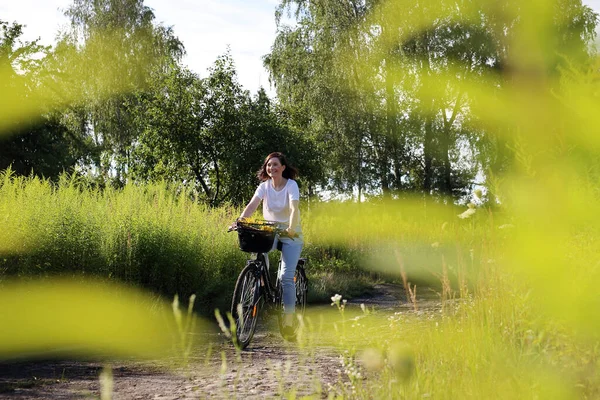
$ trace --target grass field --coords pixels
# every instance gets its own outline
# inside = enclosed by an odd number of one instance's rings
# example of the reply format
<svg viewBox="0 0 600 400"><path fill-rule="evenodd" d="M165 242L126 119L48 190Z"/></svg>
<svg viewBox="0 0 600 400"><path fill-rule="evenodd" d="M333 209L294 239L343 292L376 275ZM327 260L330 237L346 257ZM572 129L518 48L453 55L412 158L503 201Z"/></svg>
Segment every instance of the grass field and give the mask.
<svg viewBox="0 0 600 400"><path fill-rule="evenodd" d="M344 382L327 393L355 398L598 398L600 387L597 302L598 230L580 219L579 210L565 213L557 230L542 222L545 215L532 213L527 202L517 202L512 215L474 204L465 219L462 209L416 199L380 203L350 204L312 203L303 216L313 301L322 301L339 292L344 299L364 292L375 280L405 281L408 299L413 294L415 312L395 315L345 313L342 301L325 317L308 313L302 346L329 345L339 350ZM173 195L164 185L128 186L121 190L96 191L67 176L56 185L34 178L18 178L6 173L1 178L0 205L3 218L1 278L6 297L17 281L37 282L57 275L82 284L92 277L106 283L119 282L144 289L151 308L178 293L180 300L196 294L196 311L207 316L216 306L226 310L235 279L246 258L237 248L236 237L224 229L240 211L230 207L211 209L195 203L185 194ZM22 319L45 298L54 298L51 286L38 289L45 297L30 296L18 303L24 308L3 308L1 317L13 324L12 338L24 329ZM440 312L419 312L419 301L425 290L434 290L440 303ZM108 303L98 308L108 323L116 314L127 320L127 293L123 289L124 309ZM74 291L72 299L95 310L102 293ZM56 286L66 297L55 301L52 310L69 309L69 287ZM42 317L36 308L36 317L60 323L57 329L69 329L69 319L86 317ZM113 337L110 347L135 337ZM552 201L580 201L571 195ZM87 339L94 345L102 338L91 336ZM142 320L141 324L155 324L155 319ZM139 316L139 299L132 304ZM5 350L15 339L6 338Z"/></svg>
<svg viewBox="0 0 600 400"><path fill-rule="evenodd" d="M226 229L241 211L233 207L209 208L196 203L186 194L175 195L164 185L128 186L121 190L108 189L101 191L92 189L75 178L65 177L57 184L35 178L16 178L6 171L0 178L0 211L4 218L0 241L0 281L16 277L27 279L52 276L92 277L135 285L171 300L176 293L183 299L196 294L197 310L206 315L216 307L227 308L237 275L244 265L248 255L238 250L236 233L227 233ZM332 291L359 294L372 283L369 274L359 272L359 251L312 242L309 236L303 253L311 260L310 277L314 284L311 293L311 301L327 301ZM344 278L352 273L353 279Z"/></svg>

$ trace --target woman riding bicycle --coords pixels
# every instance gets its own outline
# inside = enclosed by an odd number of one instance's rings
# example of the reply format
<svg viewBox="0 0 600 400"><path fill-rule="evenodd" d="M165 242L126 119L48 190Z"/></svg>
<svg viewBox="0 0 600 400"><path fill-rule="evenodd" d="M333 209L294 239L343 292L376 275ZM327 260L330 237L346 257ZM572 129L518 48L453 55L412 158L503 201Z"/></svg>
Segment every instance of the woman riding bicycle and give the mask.
<svg viewBox="0 0 600 400"><path fill-rule="evenodd" d="M267 156L257 175L261 183L256 190L254 195L241 214L239 218L249 218L263 201L263 219L280 222L290 237L277 237L272 248L277 248L277 243L282 242L282 255L281 278L283 294L284 311L283 328L284 332L291 334L293 330L296 294L294 279L296 268L303 246L303 242L300 223L299 200L299 189L295 179L298 173L297 169L289 164L284 155L277 151Z"/></svg>

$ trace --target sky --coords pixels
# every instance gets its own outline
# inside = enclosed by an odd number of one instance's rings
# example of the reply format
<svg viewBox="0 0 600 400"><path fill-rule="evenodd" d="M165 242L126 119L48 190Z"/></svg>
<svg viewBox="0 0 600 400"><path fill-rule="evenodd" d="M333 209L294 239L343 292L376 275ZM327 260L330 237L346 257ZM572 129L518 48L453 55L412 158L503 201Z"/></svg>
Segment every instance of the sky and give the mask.
<svg viewBox="0 0 600 400"><path fill-rule="evenodd" d="M276 30L274 12L279 0L146 0L145 4L154 10L157 22L173 27L175 33L183 43L187 52L183 61L189 68L203 77L208 75L207 69L211 66L218 56L225 53L228 45L235 63L239 81L245 88L254 94L262 85L273 98L274 92L269 85L268 74L262 65L262 57L269 52L275 38ZM53 44L57 31L68 23L62 11L71 4L73 0L0 0L0 20L15 21L25 26L23 39L30 40L40 37L43 44ZM583 0L584 3L600 14L600 0Z"/></svg>
<svg viewBox="0 0 600 400"><path fill-rule="evenodd" d="M239 81L244 88L254 93L263 85L271 97L275 92L269 88L268 74L262 64L262 57L269 52L276 35L275 10L279 0L145 0L144 4L154 10L155 21L166 26L173 26L174 32L184 44L187 53L182 62L202 77L208 76L208 69L220 55L224 54L229 46L235 63ZM67 9L73 0L0 0L0 20L19 23L25 25L23 38L28 41L40 37L43 44L54 44L57 31L67 25L67 20L62 10Z"/></svg>

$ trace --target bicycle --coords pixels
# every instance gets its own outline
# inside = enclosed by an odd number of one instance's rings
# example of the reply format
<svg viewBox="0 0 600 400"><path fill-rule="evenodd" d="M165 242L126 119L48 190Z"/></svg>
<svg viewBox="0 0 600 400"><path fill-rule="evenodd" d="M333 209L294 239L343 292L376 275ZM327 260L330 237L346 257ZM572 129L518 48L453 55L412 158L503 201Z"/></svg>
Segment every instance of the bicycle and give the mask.
<svg viewBox="0 0 600 400"><path fill-rule="evenodd" d="M292 341L296 340L298 324L294 323L294 331L292 335L284 335L283 322L283 299L280 275L281 267L281 256L278 264L277 277L273 286L269 272L269 259L267 253L272 249L276 236L283 237L287 236L286 231L280 228L277 222L263 220L254 222L243 219L238 219L235 226L228 231L236 230L238 233L239 247L242 251L255 254L247 263L238 276L233 295L231 310L231 314L236 325L235 333L238 345L243 349L248 346L254 335L260 310L265 304L274 309L278 318L278 327L285 340ZM296 313L303 315L306 307L306 300L308 285L305 270L307 263L307 258L300 258L297 265L294 280L296 288ZM280 252L282 245L279 241L277 248Z"/></svg>

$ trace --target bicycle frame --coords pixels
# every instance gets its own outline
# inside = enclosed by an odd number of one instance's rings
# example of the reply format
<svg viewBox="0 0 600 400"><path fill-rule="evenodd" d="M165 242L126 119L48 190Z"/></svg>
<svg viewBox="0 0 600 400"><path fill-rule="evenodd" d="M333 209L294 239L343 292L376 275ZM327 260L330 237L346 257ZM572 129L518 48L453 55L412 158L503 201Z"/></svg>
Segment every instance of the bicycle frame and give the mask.
<svg viewBox="0 0 600 400"><path fill-rule="evenodd" d="M260 275L259 280L261 287L261 291L265 296L269 303L277 303L277 289L273 285L271 281L270 272L270 262L267 253L256 253L256 258L255 262L259 263L259 267ZM255 301L259 301L256 298ZM279 274L279 270L277 273Z"/></svg>

